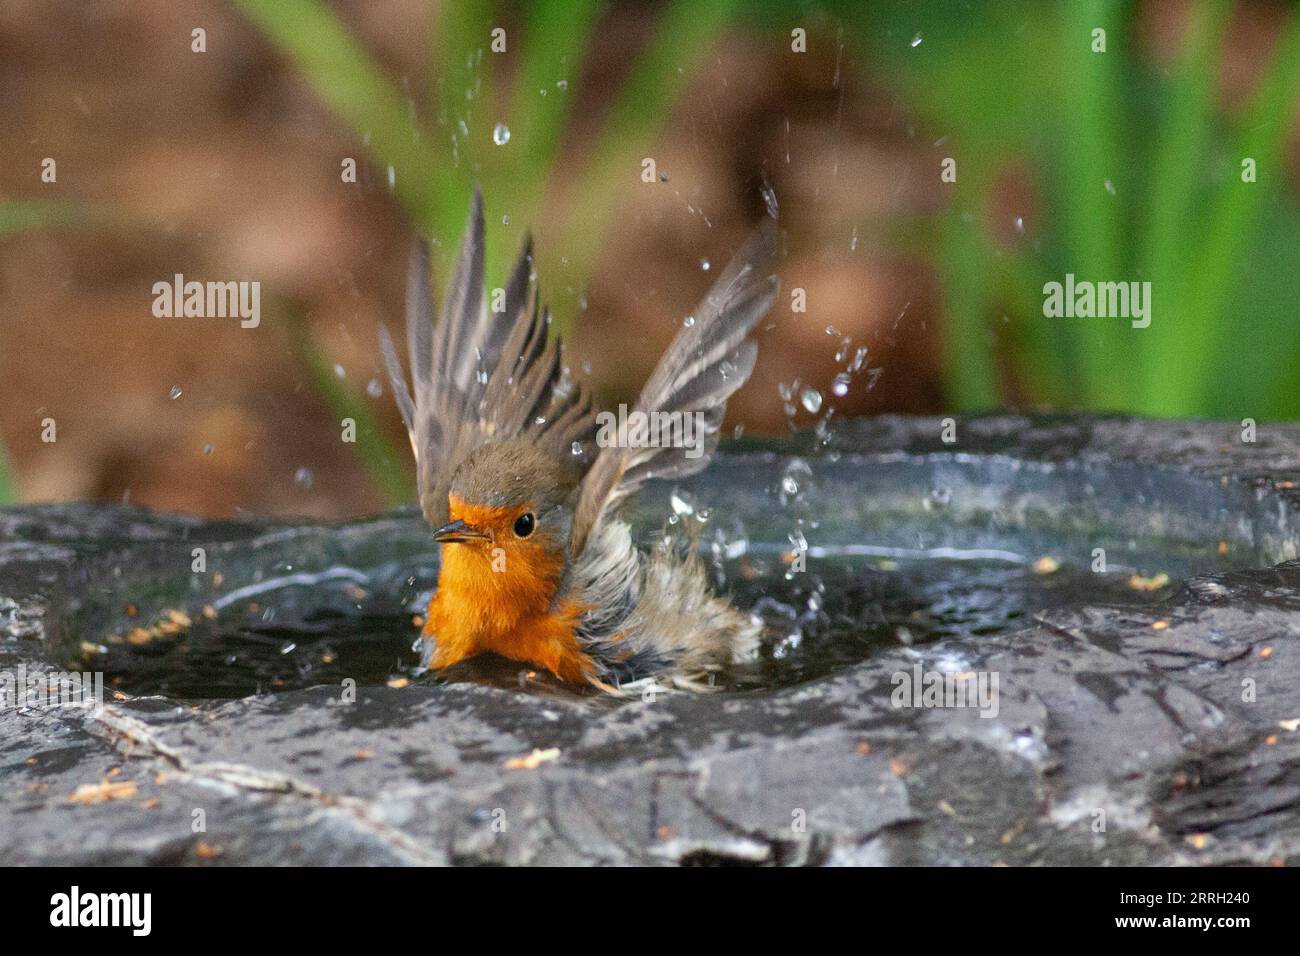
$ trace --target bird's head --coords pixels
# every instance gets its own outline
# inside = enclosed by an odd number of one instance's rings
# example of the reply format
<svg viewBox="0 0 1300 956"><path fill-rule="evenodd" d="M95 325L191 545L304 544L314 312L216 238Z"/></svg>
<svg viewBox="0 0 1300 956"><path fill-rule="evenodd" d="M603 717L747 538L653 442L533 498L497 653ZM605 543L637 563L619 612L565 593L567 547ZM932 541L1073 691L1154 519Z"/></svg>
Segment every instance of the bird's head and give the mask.
<svg viewBox="0 0 1300 956"><path fill-rule="evenodd" d="M483 445L467 456L453 475L448 498L448 523L433 534L437 542L455 547L454 555L444 550L444 564L499 575L517 584L557 584L565 569L577 488L577 475L565 463L529 442L514 440Z"/></svg>

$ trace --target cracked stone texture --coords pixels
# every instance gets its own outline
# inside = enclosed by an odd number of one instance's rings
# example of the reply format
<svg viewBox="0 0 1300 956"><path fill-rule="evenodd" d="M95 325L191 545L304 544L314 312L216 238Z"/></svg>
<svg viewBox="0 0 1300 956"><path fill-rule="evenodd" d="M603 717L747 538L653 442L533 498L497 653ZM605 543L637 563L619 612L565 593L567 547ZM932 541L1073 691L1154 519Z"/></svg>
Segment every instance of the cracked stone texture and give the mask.
<svg viewBox="0 0 1300 956"><path fill-rule="evenodd" d="M796 454L807 454L826 515L825 540L884 536L940 482L946 507L928 520L932 540L984 545L1033 533L1088 554L1099 529L1111 526L1233 551L1243 568L1192 577L1165 603L1148 607L1071 607L1043 612L1019 630L968 641L883 649L826 677L779 690L613 702L496 683L418 679L403 687L363 686L347 705L333 685L218 701L118 695L99 713L75 706L0 709L1 863L616 864L1180 864L1300 862L1300 564L1293 561L1300 525L1300 426L1261 426L1256 444L1243 443L1237 424L1001 416L959 421L956 446L942 444L938 419L888 418L849 423L814 457L811 435L783 444L736 446L694 491L755 518L774 507L767 487ZM63 670L62 647L79 639L68 611L111 589L110 569L139 565L198 540L232 548L275 543L328 564L352 529L197 520L117 507L60 505L0 509L0 669ZM990 720L969 709L894 709L890 676L955 654L1000 677L1000 713ZM418 548L418 520L408 515L373 519L396 554L406 533ZM131 794L97 804L68 801L79 785L134 782ZM507 761L554 747L557 756L514 770Z"/></svg>

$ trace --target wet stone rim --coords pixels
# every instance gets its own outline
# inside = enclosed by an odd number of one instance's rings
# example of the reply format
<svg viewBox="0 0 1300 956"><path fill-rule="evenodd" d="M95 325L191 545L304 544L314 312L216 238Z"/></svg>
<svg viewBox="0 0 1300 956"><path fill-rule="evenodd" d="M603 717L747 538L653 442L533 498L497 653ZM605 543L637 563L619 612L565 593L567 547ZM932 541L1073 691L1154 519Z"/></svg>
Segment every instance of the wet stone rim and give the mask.
<svg viewBox="0 0 1300 956"><path fill-rule="evenodd" d="M1300 524L1300 427L1261 425L1255 444L1243 444L1238 424L1001 416L959 420L956 447L941 443L939 419L886 418L843 424L831 447L842 455L899 456L945 468L960 455L979 474L1004 474L1008 463L1053 464L1103 475L1153 471L1204 491L1206 509L1222 511L1261 567L1194 577L1167 603L1142 610L1082 607L1046 612L1024 629L958 648L981 668L1002 674L999 714L988 720L971 710L890 708L890 674L927 661L928 648L897 648L808 684L760 694L661 697L614 708L463 683L362 688L356 704L340 707L332 687L189 705L155 696L112 700L99 716L75 707L0 710L0 825L10 837L0 849L2 863L968 863L1295 863L1300 856L1300 565L1293 563ZM249 538L265 526L236 522L214 524L113 506L59 505L0 509L0 664L45 670L59 601L85 584L85 555L198 534L211 539ZM812 438L736 452L758 458L812 452Z"/></svg>

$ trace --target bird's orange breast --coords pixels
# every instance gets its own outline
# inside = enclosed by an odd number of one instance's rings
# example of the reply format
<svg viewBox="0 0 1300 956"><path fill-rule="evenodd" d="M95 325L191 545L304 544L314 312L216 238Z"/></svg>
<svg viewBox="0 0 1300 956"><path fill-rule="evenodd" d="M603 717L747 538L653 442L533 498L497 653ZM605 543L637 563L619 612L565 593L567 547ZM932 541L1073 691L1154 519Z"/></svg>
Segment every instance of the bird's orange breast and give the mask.
<svg viewBox="0 0 1300 956"><path fill-rule="evenodd" d="M431 667L444 668L468 657L489 651L545 668L564 681L583 682L594 672L591 660L581 649L575 631L583 609L576 601L555 601L555 593L563 573L563 557L550 555L503 541L500 547L486 543L444 545L438 590L429 607L423 634L436 642Z"/></svg>

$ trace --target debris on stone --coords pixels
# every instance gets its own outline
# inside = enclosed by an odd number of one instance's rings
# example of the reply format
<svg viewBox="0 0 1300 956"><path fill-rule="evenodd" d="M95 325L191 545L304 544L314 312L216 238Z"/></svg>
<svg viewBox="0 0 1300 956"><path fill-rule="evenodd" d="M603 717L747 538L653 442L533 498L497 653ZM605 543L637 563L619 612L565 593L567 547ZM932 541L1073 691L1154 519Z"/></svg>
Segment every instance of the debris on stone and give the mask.
<svg viewBox="0 0 1300 956"><path fill-rule="evenodd" d="M535 769L544 763L556 760L560 755L560 750L556 748L535 749L527 756L508 759L505 763L506 769Z"/></svg>
<svg viewBox="0 0 1300 956"><path fill-rule="evenodd" d="M137 789L136 783L132 781L113 782L107 779L98 784L87 784L79 786L66 800L71 803L93 804L129 798L135 796Z"/></svg>

